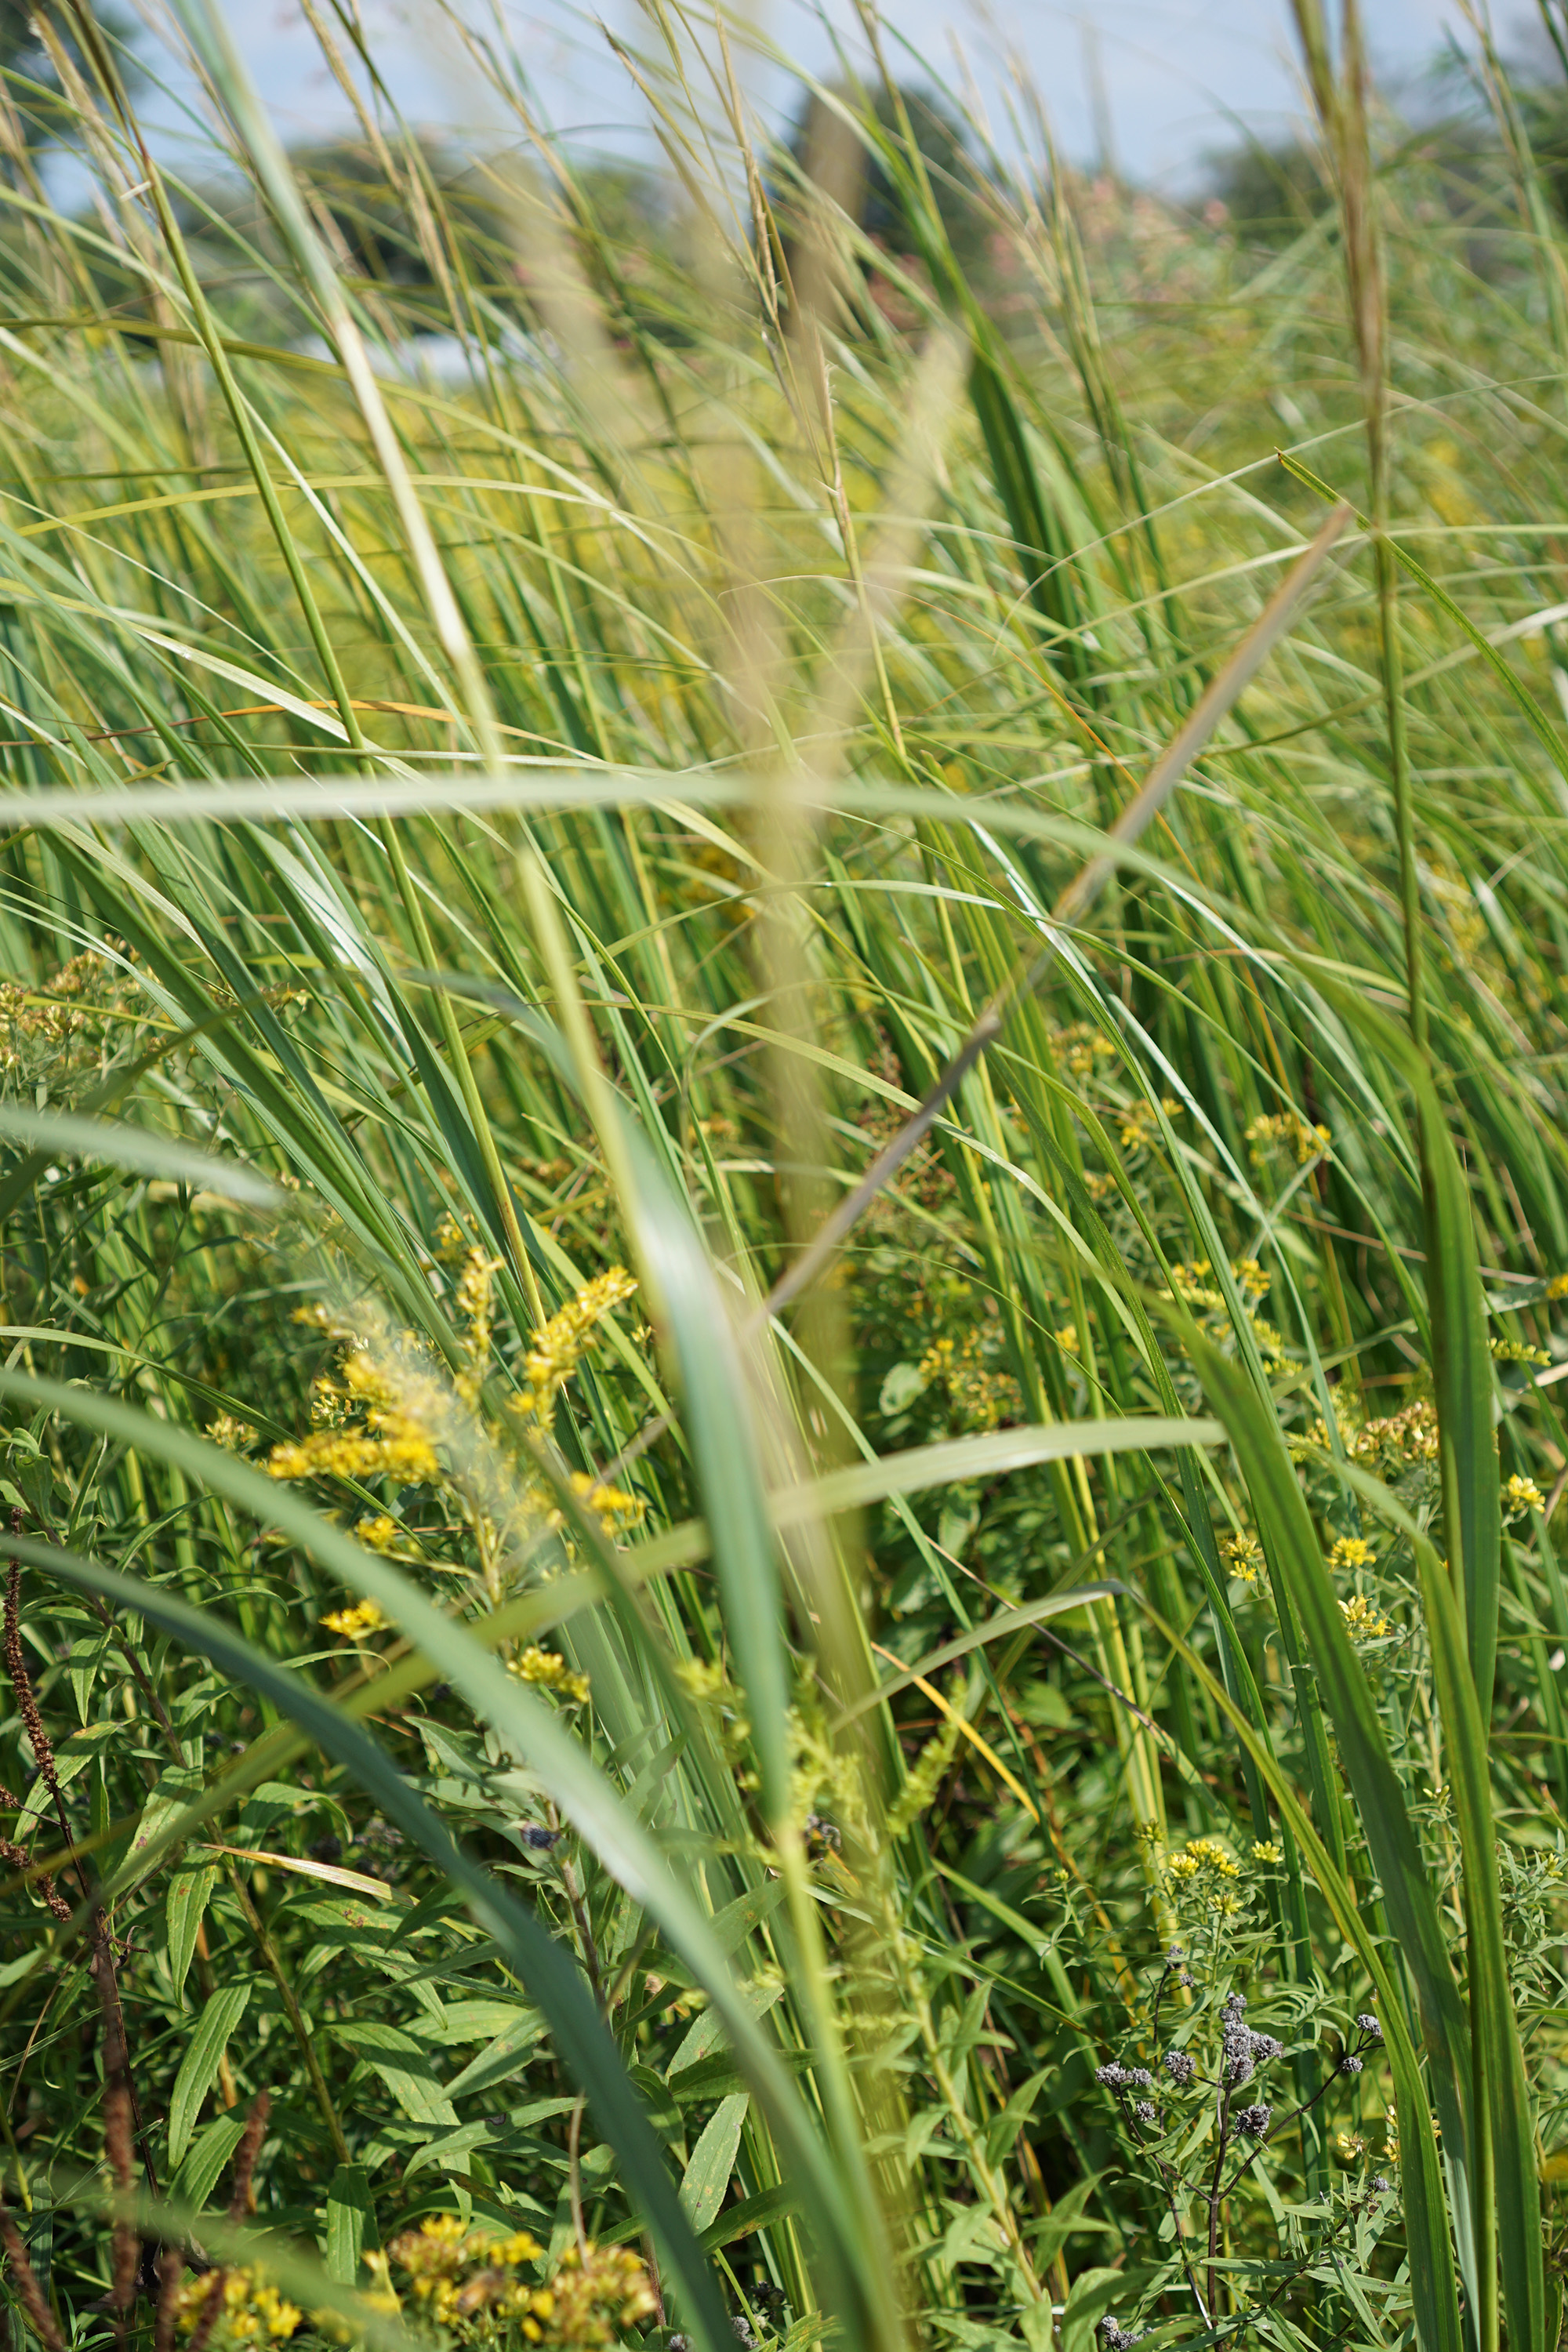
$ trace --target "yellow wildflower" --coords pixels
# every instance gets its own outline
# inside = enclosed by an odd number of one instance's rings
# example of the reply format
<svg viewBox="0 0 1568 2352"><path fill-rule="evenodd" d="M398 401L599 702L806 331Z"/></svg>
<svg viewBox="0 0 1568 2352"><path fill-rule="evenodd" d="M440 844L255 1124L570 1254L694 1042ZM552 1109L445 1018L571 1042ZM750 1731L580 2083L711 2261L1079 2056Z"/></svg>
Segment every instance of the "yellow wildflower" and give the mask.
<svg viewBox="0 0 1568 2352"><path fill-rule="evenodd" d="M1245 1130L1247 1141L1260 1148L1282 1141L1293 1148L1299 1164L1302 1165L1331 1150L1331 1131L1322 1124L1310 1124L1293 1108L1281 1113L1263 1115L1254 1118ZM1260 1159L1263 1151L1255 1149L1253 1159Z"/></svg>
<svg viewBox="0 0 1568 2352"><path fill-rule="evenodd" d="M476 1404L489 1361L493 1332L492 1282L501 1262L477 1247L468 1250L457 1287L455 1303L465 1324L462 1366L454 1381L459 1395L470 1408Z"/></svg>
<svg viewBox="0 0 1568 2352"><path fill-rule="evenodd" d="M351 1607L326 1615L320 1621L324 1629L348 1641L357 1641L385 1629L390 1622L374 1601L365 1600Z"/></svg>
<svg viewBox="0 0 1568 2352"><path fill-rule="evenodd" d="M176 2292L174 2324L180 2336L192 2337L199 2327L209 2343L221 2347L263 2347L289 2340L304 2322L304 2312L285 2299L271 2282L253 2266L238 2265L186 2278ZM215 2300L218 2303L216 2315L209 2309Z"/></svg>
<svg viewBox="0 0 1568 2352"><path fill-rule="evenodd" d="M616 1306L632 1296L637 1287L635 1278L622 1267L616 1265L581 1287L573 1300L535 1333L524 1365L527 1384L512 1402L512 1409L533 1419L545 1432L550 1428L557 1397L586 1351L599 1320Z"/></svg>
<svg viewBox="0 0 1568 2352"><path fill-rule="evenodd" d="M1237 1866L1214 1838L1200 1837L1187 1842L1185 1852L1202 1866L1213 1870L1225 1876L1235 1877L1238 1875Z"/></svg>
<svg viewBox="0 0 1568 2352"><path fill-rule="evenodd" d="M647 1507L641 1499L611 1485L598 1482L588 1474L579 1471L572 1474L570 1482L574 1492L584 1498L608 1528L617 1521L641 1519Z"/></svg>
<svg viewBox="0 0 1568 2352"><path fill-rule="evenodd" d="M210 1441L226 1452L237 1453L255 1440L257 1433L254 1426L225 1412L207 1428L206 1434Z"/></svg>
<svg viewBox="0 0 1568 2352"><path fill-rule="evenodd" d="M1375 1562L1377 1555L1369 1543L1360 1537L1342 1537L1334 1541L1328 1562L1331 1570L1354 1570L1373 1566Z"/></svg>
<svg viewBox="0 0 1568 2352"><path fill-rule="evenodd" d="M362 1546L384 1554L390 1550L398 1538L399 1531L396 1522L387 1514L383 1513L363 1518L357 1523L353 1530L355 1538Z"/></svg>
<svg viewBox="0 0 1568 2352"><path fill-rule="evenodd" d="M1359 1594L1339 1603L1346 1632L1352 1643L1382 1638L1393 1631L1390 1620L1379 1613L1373 1605Z"/></svg>
<svg viewBox="0 0 1568 2352"><path fill-rule="evenodd" d="M1555 1301L1568 1296L1568 1274L1561 1274L1550 1279L1546 1285L1545 1296L1548 1300Z"/></svg>
<svg viewBox="0 0 1568 2352"><path fill-rule="evenodd" d="M1495 1360L1523 1363L1537 1366L1547 1366L1552 1361L1550 1350L1518 1339L1493 1337L1489 1342L1489 1352Z"/></svg>
<svg viewBox="0 0 1568 2352"><path fill-rule="evenodd" d="M587 1676L569 1667L561 1655L531 1645L519 1655L508 1660L508 1671L519 1679L532 1685L552 1691L568 1701L579 1703L589 1696L590 1684Z"/></svg>
<svg viewBox="0 0 1568 2352"><path fill-rule="evenodd" d="M1220 1547L1222 1557L1232 1576L1249 1585L1256 1580L1264 1564L1261 1548L1257 1538L1249 1533L1232 1534L1224 1540Z"/></svg>
<svg viewBox="0 0 1568 2352"><path fill-rule="evenodd" d="M1511 1517L1528 1510L1541 1510L1544 1508L1544 1496L1534 1480L1515 1474L1509 1478L1503 1489L1503 1499L1506 1514Z"/></svg>
<svg viewBox="0 0 1568 2352"><path fill-rule="evenodd" d="M1256 1841L1251 1847L1251 1858L1254 1864L1261 1867L1271 1867L1279 1864L1283 1858L1282 1849L1276 1841Z"/></svg>

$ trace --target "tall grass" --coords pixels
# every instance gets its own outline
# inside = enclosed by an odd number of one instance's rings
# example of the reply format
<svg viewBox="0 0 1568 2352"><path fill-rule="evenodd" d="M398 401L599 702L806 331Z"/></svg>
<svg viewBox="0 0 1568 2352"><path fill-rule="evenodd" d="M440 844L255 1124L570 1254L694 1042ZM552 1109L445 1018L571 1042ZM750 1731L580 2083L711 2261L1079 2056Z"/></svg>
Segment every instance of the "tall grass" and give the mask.
<svg viewBox="0 0 1568 2352"><path fill-rule="evenodd" d="M499 43L444 20L486 134L459 195L393 110L351 11L315 26L363 120L418 287L355 277L342 213L292 173L216 7L182 0L179 28L218 126L211 162L179 177L144 145L112 37L78 13L50 31L95 206L52 206L14 91L4 197L3 848L5 1500L12 1510L0 2002L7 2325L44 2342L598 2344L758 2336L852 2347L1200 2343L1555 2347L1563 2326L1567 1592L1557 1552L1568 1262L1562 477L1565 242L1496 58L1497 157L1455 194L1365 89L1357 26L1296 13L1337 211L1273 252L1055 166L1035 101L943 184L900 82L820 89L804 156L768 143L745 100L741 28L658 8L626 63L681 194L668 235L632 250L605 181L562 154ZM870 169L909 227L894 254L857 226ZM467 355L456 382L409 364L416 323Z"/></svg>

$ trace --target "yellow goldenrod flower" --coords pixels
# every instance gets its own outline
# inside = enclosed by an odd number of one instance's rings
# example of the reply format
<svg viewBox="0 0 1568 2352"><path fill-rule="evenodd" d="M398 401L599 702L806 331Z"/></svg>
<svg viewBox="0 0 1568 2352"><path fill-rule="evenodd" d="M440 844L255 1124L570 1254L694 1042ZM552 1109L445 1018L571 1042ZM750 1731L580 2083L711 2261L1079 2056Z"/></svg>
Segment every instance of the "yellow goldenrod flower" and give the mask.
<svg viewBox="0 0 1568 2352"><path fill-rule="evenodd" d="M1261 1548L1256 1537L1247 1532L1226 1537L1220 1546L1221 1555L1232 1576L1249 1585L1256 1580L1264 1564Z"/></svg>
<svg viewBox="0 0 1568 2352"><path fill-rule="evenodd" d="M647 1507L641 1499L611 1485L600 1483L584 1472L573 1472L570 1482L574 1493L584 1498L608 1528L616 1521L641 1519Z"/></svg>
<svg viewBox="0 0 1568 2352"><path fill-rule="evenodd" d="M329 1614L320 1621L324 1629L350 1641L356 1641L385 1629L390 1622L374 1601L365 1600L351 1607Z"/></svg>
<svg viewBox="0 0 1568 2352"><path fill-rule="evenodd" d="M208 1427L206 1434L210 1441L227 1452L237 1453L256 1439L257 1432L252 1425L225 1412Z"/></svg>
<svg viewBox="0 0 1568 2352"><path fill-rule="evenodd" d="M1299 1165L1304 1165L1318 1155L1328 1153L1331 1141L1331 1130L1323 1124L1310 1124L1293 1108L1281 1113L1262 1115L1253 1119L1245 1130L1247 1141L1259 1147L1284 1141L1293 1147ZM1253 1158L1261 1158L1261 1151L1255 1150Z"/></svg>
<svg viewBox="0 0 1568 2352"><path fill-rule="evenodd" d="M578 1365L591 1341L597 1323L616 1306L634 1295L637 1286L635 1278L624 1268L616 1265L581 1287L573 1300L535 1333L524 1365L527 1384L512 1402L512 1409L533 1419L542 1430L549 1431L558 1394Z"/></svg>
<svg viewBox="0 0 1568 2352"><path fill-rule="evenodd" d="M1382 1638L1393 1630L1391 1621L1378 1612L1374 1606L1359 1594L1347 1601L1342 1601L1339 1605L1346 1631L1352 1643Z"/></svg>
<svg viewBox="0 0 1568 2352"><path fill-rule="evenodd" d="M1251 1849L1251 1860L1260 1867L1271 1867L1279 1864L1283 1858L1282 1849L1275 1841L1256 1841Z"/></svg>
<svg viewBox="0 0 1568 2352"><path fill-rule="evenodd" d="M1568 1296L1568 1274L1561 1274L1550 1279L1546 1285L1545 1296L1548 1300L1555 1301Z"/></svg>
<svg viewBox="0 0 1568 2352"><path fill-rule="evenodd" d="M361 1519L353 1529L356 1539L364 1547L381 1553L388 1552L398 1538L399 1531L396 1522L387 1514L380 1514Z"/></svg>
<svg viewBox="0 0 1568 2352"><path fill-rule="evenodd" d="M519 1679L535 1686L550 1690L571 1702L581 1702L589 1696L590 1684L587 1676L570 1668L561 1655L531 1645L519 1655L508 1660L508 1671Z"/></svg>
<svg viewBox="0 0 1568 2352"><path fill-rule="evenodd" d="M1504 1508L1508 1516L1515 1516L1526 1510L1541 1510L1544 1508L1544 1496L1534 1480L1515 1474L1509 1478L1503 1489Z"/></svg>
<svg viewBox="0 0 1568 2352"><path fill-rule="evenodd" d="M457 1287L455 1304L466 1326L463 1347L463 1362L455 1382L458 1393L470 1408L476 1405L490 1358L493 1331L492 1281L502 1262L476 1247L468 1251Z"/></svg>
<svg viewBox="0 0 1568 2352"><path fill-rule="evenodd" d="M1377 1555L1370 1544L1360 1537L1342 1537L1335 1541L1330 1553L1329 1565L1331 1570L1355 1570L1374 1565Z"/></svg>
<svg viewBox="0 0 1568 2352"><path fill-rule="evenodd" d="M289 2340L303 2324L305 2314L281 2295L274 2284L254 2266L238 2265L186 2278L177 2290L174 2319L178 2335L190 2338L200 2326L208 2342L224 2348L224 2352L238 2352L238 2347L259 2347ZM215 2299L218 2306L215 2315L210 2310Z"/></svg>

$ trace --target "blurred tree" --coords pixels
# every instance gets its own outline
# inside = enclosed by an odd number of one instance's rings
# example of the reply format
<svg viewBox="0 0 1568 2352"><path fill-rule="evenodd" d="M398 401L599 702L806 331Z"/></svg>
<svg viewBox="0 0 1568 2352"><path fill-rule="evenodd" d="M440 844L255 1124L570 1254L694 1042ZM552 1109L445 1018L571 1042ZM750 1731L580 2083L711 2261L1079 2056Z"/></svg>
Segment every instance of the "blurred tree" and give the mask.
<svg viewBox="0 0 1568 2352"><path fill-rule="evenodd" d="M869 93L840 86L828 96L808 92L797 112L787 146L799 177L820 180L875 245L901 265L931 264L932 225L948 261L972 287L984 285L991 273L991 223L984 197L984 172L971 145L968 126L941 94L913 87L880 88ZM921 221L925 208L918 183L922 163L936 216L935 225ZM917 153L910 157L900 110L907 117ZM858 118L865 128L858 137L846 128L844 115ZM781 210L786 219L792 208L787 189L780 193Z"/></svg>
<svg viewBox="0 0 1568 2352"><path fill-rule="evenodd" d="M1255 140L1208 158L1209 206L1222 205L1231 226L1247 241L1275 245L1289 243L1333 205L1334 199L1314 145L1295 139L1268 146Z"/></svg>
<svg viewBox="0 0 1568 2352"><path fill-rule="evenodd" d="M47 13L43 5L27 5L27 0L0 0L0 76L28 146L36 150L69 142L75 134L74 116L66 100L38 19ZM135 28L111 8L94 9L93 19L112 47L121 80L132 91L143 78L129 52ZM94 78L85 60L79 31L69 9L47 10L51 30L90 85Z"/></svg>

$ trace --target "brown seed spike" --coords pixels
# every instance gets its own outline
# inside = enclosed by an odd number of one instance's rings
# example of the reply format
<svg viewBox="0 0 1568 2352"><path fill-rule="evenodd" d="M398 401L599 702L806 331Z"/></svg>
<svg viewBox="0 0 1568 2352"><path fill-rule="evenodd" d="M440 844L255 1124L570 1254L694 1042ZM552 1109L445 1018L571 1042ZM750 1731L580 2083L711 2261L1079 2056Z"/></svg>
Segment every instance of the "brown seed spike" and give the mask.
<svg viewBox="0 0 1568 2352"><path fill-rule="evenodd" d="M64 2339L42 2290L26 2249L0 2192L0 2244L4 2244L13 2285L29 2323L47 2352L65 2352Z"/></svg>
<svg viewBox="0 0 1568 2352"><path fill-rule="evenodd" d="M5 1609L5 1652L6 1669L37 1768L51 1793L58 1800L59 1787L52 1747L41 1717L22 1649L20 1622L21 1562L14 1558L9 1566ZM20 1513L14 1508L12 1514L13 1533L19 1532Z"/></svg>
<svg viewBox="0 0 1568 2352"><path fill-rule="evenodd" d="M229 2221L238 2222L244 2219L248 2210L254 2170L264 2138L270 2108L270 2099L268 2092L260 2092L255 2100L235 2158L231 2195L228 2210Z"/></svg>
<svg viewBox="0 0 1568 2352"><path fill-rule="evenodd" d="M158 2258L158 2292L153 2336L153 2352L174 2352L175 2326L180 2285L184 2267L184 2254L178 2245L167 2244L161 2249Z"/></svg>

